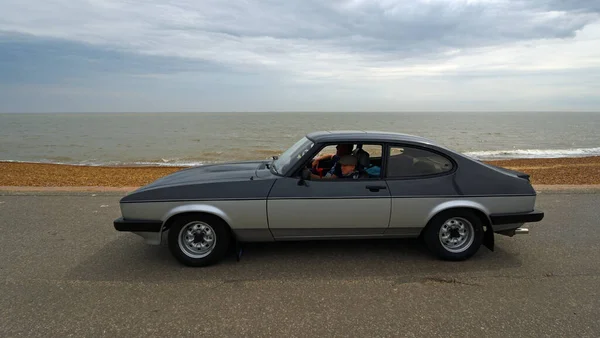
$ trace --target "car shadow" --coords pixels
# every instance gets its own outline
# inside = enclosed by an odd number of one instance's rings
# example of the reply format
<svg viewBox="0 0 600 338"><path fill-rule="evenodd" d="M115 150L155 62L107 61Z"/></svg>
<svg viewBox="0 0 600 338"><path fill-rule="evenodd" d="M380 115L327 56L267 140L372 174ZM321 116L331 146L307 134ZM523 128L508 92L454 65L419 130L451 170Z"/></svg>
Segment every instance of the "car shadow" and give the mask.
<svg viewBox="0 0 600 338"><path fill-rule="evenodd" d="M192 268L184 266L173 258L168 248L164 246L150 246L139 240L126 236L121 236L109 243L69 271L67 278L76 280L119 281L144 281L149 282L195 280L235 282L240 281L300 279L340 279L373 277L404 278L411 275L415 278L445 275L487 275L494 271L521 267L518 250L508 241L501 242L493 252L482 246L478 252L468 260L460 262L449 262L436 259L418 239L379 239L375 240L311 241L259 243L245 243L239 262L233 251L222 261L214 265L201 268ZM502 244L506 244L509 250L505 250Z"/></svg>

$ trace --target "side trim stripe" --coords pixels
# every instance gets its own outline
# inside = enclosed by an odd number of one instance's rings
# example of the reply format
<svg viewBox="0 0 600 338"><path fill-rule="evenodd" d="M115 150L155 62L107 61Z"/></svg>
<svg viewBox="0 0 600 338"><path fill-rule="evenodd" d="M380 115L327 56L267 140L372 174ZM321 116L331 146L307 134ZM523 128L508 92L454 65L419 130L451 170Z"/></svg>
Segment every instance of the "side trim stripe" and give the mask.
<svg viewBox="0 0 600 338"><path fill-rule="evenodd" d="M268 200L285 200L300 199L304 200L309 199L360 199L383 198L401 199L414 198L455 198L459 199L481 197L531 197L536 195L526 194L509 194L503 195L497 194L499 195L402 195L382 196L371 196L367 195L361 196L346 196L334 197L336 196L328 197L309 197L311 196L303 197L269 197Z"/></svg>
<svg viewBox="0 0 600 338"><path fill-rule="evenodd" d="M178 199L146 200L126 201L122 201L119 203L145 203L168 202L190 202L223 201L240 201L263 200L308 200L312 199L316 200L329 199L373 199L390 198L394 199L417 198L454 198L458 199L486 197L490 198L511 197L534 197L534 194L498 194L494 195L408 195L378 196L371 196L367 195L359 196L341 196L319 197L306 196L302 197L284 196L280 197L258 198L218 198Z"/></svg>
<svg viewBox="0 0 600 338"><path fill-rule="evenodd" d="M168 202L191 202L214 201L241 201L262 200L266 200L266 198L196 198L191 198L187 199L163 199L155 200L157 199L147 200L123 201L119 202L124 204L129 203L145 203Z"/></svg>

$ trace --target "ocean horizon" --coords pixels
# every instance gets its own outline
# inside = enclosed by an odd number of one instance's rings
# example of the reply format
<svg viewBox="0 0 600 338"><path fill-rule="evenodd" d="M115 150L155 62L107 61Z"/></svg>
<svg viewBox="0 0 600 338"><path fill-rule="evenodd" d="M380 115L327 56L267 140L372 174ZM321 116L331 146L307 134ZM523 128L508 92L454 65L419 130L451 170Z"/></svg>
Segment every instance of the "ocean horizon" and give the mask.
<svg viewBox="0 0 600 338"><path fill-rule="evenodd" d="M398 132L426 137L444 146L475 158L485 160L523 158L544 158L600 156L600 114L591 112L426 112L321 112L225 112L221 113L191 112L155 113L151 112L99 113L0 113L0 161L92 165L189 166L229 161L263 159L279 154L308 132L319 130L374 130Z"/></svg>

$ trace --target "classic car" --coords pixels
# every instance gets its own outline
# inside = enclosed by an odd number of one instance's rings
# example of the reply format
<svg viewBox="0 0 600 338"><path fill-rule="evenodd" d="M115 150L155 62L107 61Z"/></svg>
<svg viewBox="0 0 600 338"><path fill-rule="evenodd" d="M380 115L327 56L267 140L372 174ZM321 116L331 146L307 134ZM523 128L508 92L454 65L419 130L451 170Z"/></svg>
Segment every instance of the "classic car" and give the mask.
<svg viewBox="0 0 600 338"><path fill-rule="evenodd" d="M523 224L542 220L545 214L535 208L536 192L530 182L528 174L491 165L449 149L426 138L399 133L368 131L320 131L306 134L279 156L264 160L213 164L187 168L159 179L124 196L120 201L121 217L114 221L115 230L135 233L153 245L166 244L174 257L183 264L190 266L205 266L219 262L232 248L243 242L333 239L421 238L434 257L444 260L464 260L475 254L482 245L494 251L494 234L510 236L529 233ZM336 155L327 155L327 149L347 149Z"/></svg>

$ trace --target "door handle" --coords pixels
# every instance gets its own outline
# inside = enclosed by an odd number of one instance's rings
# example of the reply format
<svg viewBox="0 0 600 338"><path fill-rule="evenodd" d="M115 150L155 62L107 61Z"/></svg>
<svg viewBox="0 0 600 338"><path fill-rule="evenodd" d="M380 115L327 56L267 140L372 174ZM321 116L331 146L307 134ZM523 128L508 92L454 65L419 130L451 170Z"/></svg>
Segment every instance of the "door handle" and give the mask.
<svg viewBox="0 0 600 338"><path fill-rule="evenodd" d="M366 186L366 189L370 190L372 192L376 192L382 189L387 189L387 187L386 186L382 186L368 185L370 186Z"/></svg>

